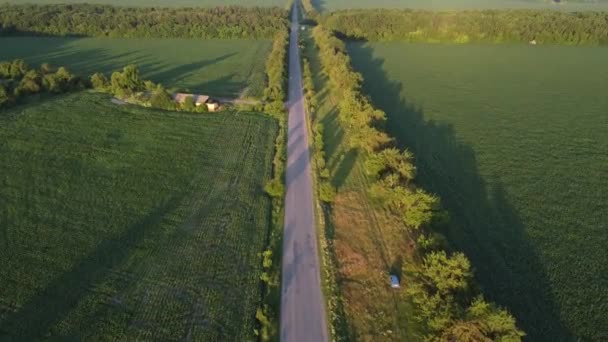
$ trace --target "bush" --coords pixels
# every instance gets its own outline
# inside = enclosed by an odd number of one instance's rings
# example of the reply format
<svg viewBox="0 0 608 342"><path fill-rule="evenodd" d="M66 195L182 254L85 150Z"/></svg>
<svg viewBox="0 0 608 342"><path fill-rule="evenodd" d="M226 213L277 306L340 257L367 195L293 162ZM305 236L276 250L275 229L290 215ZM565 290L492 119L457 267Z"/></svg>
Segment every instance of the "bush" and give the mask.
<svg viewBox="0 0 608 342"><path fill-rule="evenodd" d="M45 74L54 73L55 71L53 67L48 63L43 63L40 68L40 72L44 75Z"/></svg>
<svg viewBox="0 0 608 342"><path fill-rule="evenodd" d="M6 88L2 85L0 83L0 108L8 107L9 106L13 104L14 100L10 93L7 92Z"/></svg>
<svg viewBox="0 0 608 342"><path fill-rule="evenodd" d="M28 94L34 94L39 93L42 89L42 79L38 72L32 69L27 72L21 80L18 86L15 90L15 95L19 97Z"/></svg>
<svg viewBox="0 0 608 342"><path fill-rule="evenodd" d="M153 93L150 99L150 103L152 107L161 109L170 110L175 110L177 106L175 102L171 96L163 87L159 85L157 89Z"/></svg>
<svg viewBox="0 0 608 342"><path fill-rule="evenodd" d="M45 89L50 92L57 93L63 93L70 90L79 89L83 87L79 79L68 71L66 67L61 67L53 74L48 74L44 75L43 84Z"/></svg>
<svg viewBox="0 0 608 342"><path fill-rule="evenodd" d="M191 112L195 112L197 109L193 96L187 96L184 101L184 102L180 104L180 108L184 111Z"/></svg>
<svg viewBox="0 0 608 342"><path fill-rule="evenodd" d="M261 328L260 334L259 336L261 341L270 341L271 337L275 334L273 325L268 316L270 316L268 306L266 305L262 308L258 308L255 315L256 319L259 323Z"/></svg>
<svg viewBox="0 0 608 342"><path fill-rule="evenodd" d="M155 83L150 80L146 80L145 82L144 80L144 86L145 90L149 91L153 91L156 90L157 86Z"/></svg>
<svg viewBox="0 0 608 342"><path fill-rule="evenodd" d="M196 111L198 113L207 113L208 111L208 110L207 106L203 104L204 105L196 106L195 112Z"/></svg>
<svg viewBox="0 0 608 342"><path fill-rule="evenodd" d="M334 201L337 192L335 188L331 184L331 183L327 181L324 181L320 183L319 190L319 196L320 200L326 203L330 203Z"/></svg>
<svg viewBox="0 0 608 342"><path fill-rule="evenodd" d="M128 96L132 95L133 93L145 90L144 83L141 79L138 67L135 65L129 65L124 67L122 72L114 72L111 77L111 92L119 97Z"/></svg>
<svg viewBox="0 0 608 342"><path fill-rule="evenodd" d="M270 197L275 198L284 198L285 188L284 184L280 180L276 178L268 182L264 188L265 191Z"/></svg>
<svg viewBox="0 0 608 342"><path fill-rule="evenodd" d="M101 73L96 73L92 75L90 79L91 85L94 89L103 90L104 90L108 89L110 85L109 81L105 75Z"/></svg>
<svg viewBox="0 0 608 342"><path fill-rule="evenodd" d="M0 78L10 78L11 63L9 62L0 62Z"/></svg>
<svg viewBox="0 0 608 342"><path fill-rule="evenodd" d="M415 271L411 278L411 282L405 293L408 298L417 306L419 318L429 331L439 334L450 325L459 311L457 303L465 297L465 293L469 288L472 277L470 262L461 252L449 257L444 251L430 253L424 257L421 265Z"/></svg>
<svg viewBox="0 0 608 342"><path fill-rule="evenodd" d="M419 248L423 255L424 254L434 251L438 251L444 249L448 247L448 242L445 236L436 232L432 232L427 234L424 233L419 236L416 241Z"/></svg>

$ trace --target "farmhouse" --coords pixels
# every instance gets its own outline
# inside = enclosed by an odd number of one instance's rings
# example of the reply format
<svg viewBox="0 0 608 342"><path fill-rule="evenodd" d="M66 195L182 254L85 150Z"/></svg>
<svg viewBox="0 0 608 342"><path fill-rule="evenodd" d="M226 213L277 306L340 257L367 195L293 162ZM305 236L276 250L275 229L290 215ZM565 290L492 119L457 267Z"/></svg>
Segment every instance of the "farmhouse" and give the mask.
<svg viewBox="0 0 608 342"><path fill-rule="evenodd" d="M180 104L184 102L188 97L192 97L196 106L206 105L209 111L213 112L219 109L219 103L211 98L210 96L204 95L193 94L181 93L177 93L173 95L173 99Z"/></svg>

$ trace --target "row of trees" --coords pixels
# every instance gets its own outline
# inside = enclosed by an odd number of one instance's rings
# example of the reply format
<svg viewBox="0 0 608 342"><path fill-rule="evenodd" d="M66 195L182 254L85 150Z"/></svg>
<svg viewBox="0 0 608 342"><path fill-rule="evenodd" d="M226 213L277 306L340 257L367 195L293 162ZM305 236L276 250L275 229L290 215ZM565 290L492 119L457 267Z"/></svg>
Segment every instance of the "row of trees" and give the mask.
<svg viewBox="0 0 608 342"><path fill-rule="evenodd" d="M336 190L330 181L330 173L326 163L326 156L324 140L324 135L325 129L323 124L319 122L315 119L312 126L313 142L312 157L319 177L317 186L318 187L319 198L322 202L329 203L334 201L336 194ZM304 57L302 61L303 79L303 87L305 99L305 106L310 117L316 110L317 104L314 80L309 61Z"/></svg>
<svg viewBox="0 0 608 342"><path fill-rule="evenodd" d="M279 128L275 144L275 153L273 161L273 177L266 185L264 190L272 199L272 227L268 241L267 250L263 253L262 294L262 306L257 310L256 317L260 328L255 332L261 341L278 340L278 332L280 287L281 239L283 220L283 210L285 190L284 182L286 161L286 129L285 100L287 93L287 51L289 43L289 32L285 29L275 35L273 46L266 63L267 86L264 92L265 111L271 114L279 122Z"/></svg>
<svg viewBox="0 0 608 342"><path fill-rule="evenodd" d="M315 21L318 20L318 19L320 15L315 6L313 2L315 0L302 0L302 5L308 19Z"/></svg>
<svg viewBox="0 0 608 342"><path fill-rule="evenodd" d="M289 42L289 35L287 30L282 30L275 35L273 46L266 63L267 86L264 92L263 100L266 104L266 110L272 113L280 114L284 112L284 103L286 96L286 79L287 81L285 64L287 60L287 49Z"/></svg>
<svg viewBox="0 0 608 342"><path fill-rule="evenodd" d="M136 65L128 65L121 71L113 72L109 80L103 73L96 73L91 76L90 81L91 87L99 91L111 93L118 98L153 108L175 111L196 112L207 112L207 106L197 106L192 96L188 97L181 103L177 103L173 98L170 92L160 84L156 84L149 80L143 80L140 75L140 71Z"/></svg>
<svg viewBox="0 0 608 342"><path fill-rule="evenodd" d="M528 42L534 40L538 43L565 44L608 44L608 12L590 12L576 13L547 10L497 10L442 12L422 10L400 10L379 9L375 10L349 10L333 12L323 17L322 21L325 26L349 38L376 41L446 42L456 43L479 42Z"/></svg>
<svg viewBox="0 0 608 342"><path fill-rule="evenodd" d="M63 93L74 90L86 89L87 83L71 73L66 67L60 67L56 69L45 63L38 69L31 67L21 59L17 59L11 62L0 62L0 108L5 108L14 105L27 96L42 93Z"/></svg>
<svg viewBox="0 0 608 342"><path fill-rule="evenodd" d="M259 38L272 39L277 32L287 28L287 10L278 7L270 8L221 7L213 8L175 8L115 7L107 5L73 4L36 5L32 4L22 5L0 4L0 35L33 35L126 37L145 38L149 37L168 38Z"/></svg>
<svg viewBox="0 0 608 342"><path fill-rule="evenodd" d="M414 185L416 169L413 163L413 156L409 151L397 149L389 137L381 129L386 114L375 109L361 90L362 76L353 70L343 42L336 38L330 30L318 25L313 31L313 36L317 44L322 65L328 76L333 96L338 100L339 118L352 147L358 149L365 159L365 170L373 181L370 190L371 195L378 198L388 209L399 215L412 234L417 237L419 263L406 266L403 271L409 276L406 296L416 305L420 321L427 334L426 339L433 341L519 341L524 334L517 328L515 320L508 312L487 302L472 289L472 273L469 261L462 253L447 254L438 236L430 231L430 225L443 216L439 206L439 199Z"/></svg>
<svg viewBox="0 0 608 342"><path fill-rule="evenodd" d="M121 71L114 72L109 80L103 73L95 73L87 80L73 74L65 67L54 68L47 63L43 64L37 69L31 67L21 59L17 59L11 62L0 62L0 108L6 108L18 103L27 97L35 94L46 93L58 94L91 88L112 94L121 99L126 99L139 104L155 108L174 111L207 112L207 106L196 106L193 98L188 96L183 103L176 103L169 91L161 85L141 78L138 67L134 65L128 65Z"/></svg>

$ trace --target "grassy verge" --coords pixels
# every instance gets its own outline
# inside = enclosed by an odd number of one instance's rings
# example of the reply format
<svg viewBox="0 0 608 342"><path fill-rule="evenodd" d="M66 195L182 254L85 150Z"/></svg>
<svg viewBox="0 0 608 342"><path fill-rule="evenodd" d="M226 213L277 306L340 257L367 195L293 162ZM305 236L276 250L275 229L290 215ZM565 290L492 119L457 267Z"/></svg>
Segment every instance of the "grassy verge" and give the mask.
<svg viewBox="0 0 608 342"><path fill-rule="evenodd" d="M282 241L284 210L285 182L285 173L287 153L286 147L287 143L287 125L284 101L286 96L287 74L287 65L289 38L287 31L277 34L269 57L266 63L267 87L263 93L266 101L265 109L277 121L279 128L275 142L272 179L268 181L264 188L267 194L272 200L272 227L267 240L262 265L264 272L261 277L262 295L262 304L255 314L259 324L256 334L261 341L279 341L280 306L281 289L280 285L282 257Z"/></svg>
<svg viewBox="0 0 608 342"><path fill-rule="evenodd" d="M367 181L360 168L357 155L351 151L344 140L343 131L337 121L336 102L332 95L318 57L318 52L312 39L304 33L304 55L310 63L315 91L313 105L312 126L321 125L324 129L321 137L325 168L329 174L326 178L337 191L333 201L320 205L321 211L320 219L321 223L320 242L323 252L322 258L324 269L322 276L333 338L337 340L363 339L412 340L416 333L416 327L410 316L411 306L400 298L389 288L388 273L393 259L407 259L408 241L400 232L400 224L380 210L371 207L366 193ZM316 174L317 196L320 197L319 180L323 171L318 167L319 147L312 145ZM313 136L313 142L318 138Z"/></svg>

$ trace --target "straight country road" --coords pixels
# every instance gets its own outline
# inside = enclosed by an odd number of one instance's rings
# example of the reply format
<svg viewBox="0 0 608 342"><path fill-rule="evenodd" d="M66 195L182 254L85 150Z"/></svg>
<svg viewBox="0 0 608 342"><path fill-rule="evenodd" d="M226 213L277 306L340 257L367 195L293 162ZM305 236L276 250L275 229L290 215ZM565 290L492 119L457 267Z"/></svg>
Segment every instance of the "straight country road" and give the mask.
<svg viewBox="0 0 608 342"><path fill-rule="evenodd" d="M320 280L320 267L313 207L313 193L306 117L303 101L302 78L299 53L298 39L299 29L297 0L293 8L289 51L288 138L286 182L285 219L283 242L280 335L282 342L296 342L305 341L324 342L328 341L325 307Z"/></svg>

